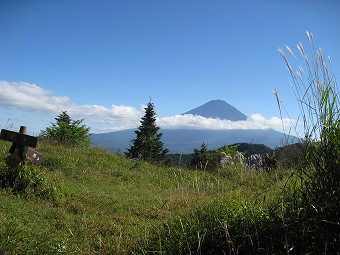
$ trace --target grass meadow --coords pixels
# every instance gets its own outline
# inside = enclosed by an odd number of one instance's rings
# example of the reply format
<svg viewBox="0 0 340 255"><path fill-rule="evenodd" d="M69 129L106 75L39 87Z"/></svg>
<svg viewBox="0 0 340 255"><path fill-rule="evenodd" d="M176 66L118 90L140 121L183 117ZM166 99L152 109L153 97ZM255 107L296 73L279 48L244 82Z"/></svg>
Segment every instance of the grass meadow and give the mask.
<svg viewBox="0 0 340 255"><path fill-rule="evenodd" d="M21 190L8 188L1 189L0 224L0 251L5 254L115 254L142 253L141 247L149 245L156 232L167 222L178 220L196 210L200 210L217 201L236 202L244 205L253 201L262 201L270 194L278 192L287 173L283 172L277 173L254 172L231 168L218 173L213 173L176 168L165 168L154 166L144 162L132 161L119 154L113 154L101 149L57 146L45 144L40 144L37 150L45 155L42 166L34 166L29 163L18 168L34 169L34 173L26 179L38 178L47 180L38 188L35 180L31 186ZM9 142L0 142L0 157L5 158L8 154ZM0 167L6 169L5 162L1 160ZM42 193L36 191L49 190L49 192Z"/></svg>

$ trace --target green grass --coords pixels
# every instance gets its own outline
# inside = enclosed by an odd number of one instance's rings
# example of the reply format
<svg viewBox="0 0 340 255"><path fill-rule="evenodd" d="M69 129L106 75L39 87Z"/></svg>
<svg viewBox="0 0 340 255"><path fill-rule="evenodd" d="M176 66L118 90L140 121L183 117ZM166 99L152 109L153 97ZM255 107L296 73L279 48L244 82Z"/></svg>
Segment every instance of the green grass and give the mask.
<svg viewBox="0 0 340 255"><path fill-rule="evenodd" d="M221 199L231 199L236 196L243 199L257 196L277 184L277 175L273 174L246 172L242 169L231 169L218 173L213 173L175 168L164 168L143 162L130 161L121 155L110 153L101 149L53 146L46 144L42 144L36 149L44 154L45 158L42 166L27 166L43 174L48 181L57 183L59 188L58 193L52 198L39 196L31 189L25 190L25 193L13 193L10 188L0 190L1 195L0 216L0 251L7 254L126 254L136 250L140 242L149 239L162 224L181 215L185 215L214 201ZM0 142L0 158L5 158L10 144L6 142ZM0 161L0 169L6 168L4 161Z"/></svg>

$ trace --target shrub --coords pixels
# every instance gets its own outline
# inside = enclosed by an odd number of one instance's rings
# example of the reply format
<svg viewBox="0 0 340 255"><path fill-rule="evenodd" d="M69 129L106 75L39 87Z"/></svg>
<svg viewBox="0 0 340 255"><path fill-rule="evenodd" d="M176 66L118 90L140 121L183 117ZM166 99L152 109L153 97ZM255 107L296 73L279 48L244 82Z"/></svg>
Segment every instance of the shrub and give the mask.
<svg viewBox="0 0 340 255"><path fill-rule="evenodd" d="M225 145L221 148L215 149L208 151L205 143L202 143L200 151L195 147L194 152L191 162L192 167L196 169L212 171L215 171L221 168L226 168L224 167L239 165L243 159L243 154L239 153L237 150L238 145L231 146ZM239 157L242 155L242 158Z"/></svg>
<svg viewBox="0 0 340 255"><path fill-rule="evenodd" d="M60 191L60 187L57 181L51 177L46 174L42 168L29 163L25 164L23 163L16 167L4 166L0 168L0 184L1 188L10 189L14 194L18 194L22 196L35 196L44 199L54 199L58 196Z"/></svg>
<svg viewBox="0 0 340 255"><path fill-rule="evenodd" d="M51 123L52 125L48 127L39 135L40 139L51 142L59 144L77 146L87 146L91 145L89 132L90 128L81 124L85 119L77 120L71 120L68 114L64 111L55 119L57 123Z"/></svg>

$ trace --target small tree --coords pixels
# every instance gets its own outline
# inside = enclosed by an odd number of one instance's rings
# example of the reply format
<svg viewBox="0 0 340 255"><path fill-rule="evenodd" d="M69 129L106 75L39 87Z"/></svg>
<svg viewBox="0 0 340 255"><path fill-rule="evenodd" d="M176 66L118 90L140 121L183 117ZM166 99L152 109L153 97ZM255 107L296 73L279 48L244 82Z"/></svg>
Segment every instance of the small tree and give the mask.
<svg viewBox="0 0 340 255"><path fill-rule="evenodd" d="M70 116L68 115L66 111L63 111L56 119L55 117L56 123L51 123L52 125L41 132L40 136L43 140L47 140L61 144L66 145L87 146L91 145L89 132L90 128L81 124L85 119L75 120L71 120Z"/></svg>
<svg viewBox="0 0 340 255"><path fill-rule="evenodd" d="M196 148L194 150L194 157L191 162L191 163L195 168L204 170L208 168L207 167L209 162L209 156L206 144L203 142L200 150Z"/></svg>
<svg viewBox="0 0 340 255"><path fill-rule="evenodd" d="M159 132L160 128L156 124L156 112L153 103L150 101L145 109L145 114L141 120L141 124L135 132L136 136L136 139L132 140L132 143L128 152L129 157L142 159L151 162L164 162L166 154L168 153L168 149L163 148L164 145L162 141L161 142L162 133Z"/></svg>
<svg viewBox="0 0 340 255"><path fill-rule="evenodd" d="M207 144L203 143L200 150L196 148L194 150L194 154L193 158L191 162L192 166L197 169L213 171L217 170L218 168L222 168L226 165L232 164L240 162L239 155L237 151L237 145L231 146L225 145L221 148L215 149L208 151L207 148Z"/></svg>

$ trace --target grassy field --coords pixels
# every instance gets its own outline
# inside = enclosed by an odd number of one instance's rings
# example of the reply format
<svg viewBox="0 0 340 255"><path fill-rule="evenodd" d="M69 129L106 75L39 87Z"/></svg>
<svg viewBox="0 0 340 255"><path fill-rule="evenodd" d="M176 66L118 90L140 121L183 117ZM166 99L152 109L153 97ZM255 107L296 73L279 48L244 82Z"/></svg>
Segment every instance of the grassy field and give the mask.
<svg viewBox="0 0 340 255"><path fill-rule="evenodd" d="M279 50L290 72L301 111L305 132L302 156L291 169L276 169L268 172L248 170L243 166L230 166L213 172L156 166L140 161L132 161L119 154L113 154L101 149L76 147L54 146L42 142L37 149L46 156L40 167L28 163L16 168L8 168L3 159L8 155L9 143L0 140L0 254L177 254L339 254L340 248L340 121L339 116L340 109L339 92L335 78L330 73L322 55L322 50L314 51L314 40L311 32L307 34L313 54L309 59L300 43L298 49L306 63L305 73L300 66L295 73L284 50ZM280 112L284 107L276 91ZM286 50L297 60L291 49L287 45ZM285 156L290 163L289 153Z"/></svg>
<svg viewBox="0 0 340 255"><path fill-rule="evenodd" d="M27 166L44 179L52 195L42 197L34 189L34 185L23 193L14 192L9 189L0 189L1 198L0 211L0 253L12 254L116 254L139 253L138 247L147 241L161 225L205 206L215 201L253 201L279 190L284 173L256 173L240 168L231 168L215 173L174 168L165 168L154 166L144 162L131 161L120 155L110 153L101 149L64 147L42 144L36 149L45 156L42 166ZM8 154L9 143L0 141L0 159L5 158ZM6 168L5 162L1 159L0 168Z"/></svg>

